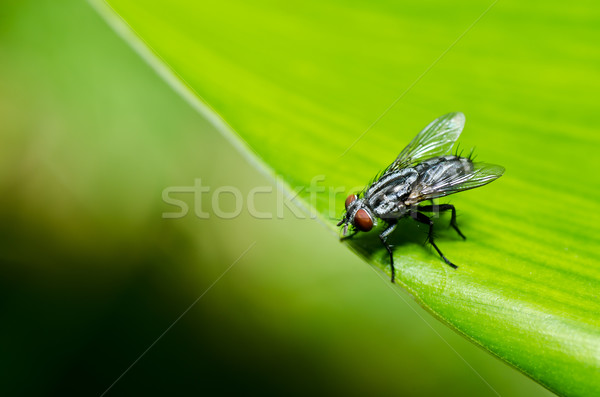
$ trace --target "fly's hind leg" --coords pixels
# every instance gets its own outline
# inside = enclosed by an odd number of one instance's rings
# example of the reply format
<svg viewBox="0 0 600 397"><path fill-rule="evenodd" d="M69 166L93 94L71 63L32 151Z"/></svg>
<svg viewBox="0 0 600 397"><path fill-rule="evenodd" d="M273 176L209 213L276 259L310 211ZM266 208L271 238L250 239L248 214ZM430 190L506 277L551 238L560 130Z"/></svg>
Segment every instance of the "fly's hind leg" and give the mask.
<svg viewBox="0 0 600 397"><path fill-rule="evenodd" d="M388 223L388 227L378 236L389 253L391 270L391 282L394 283L395 279L395 270L393 258L393 252L391 246L387 243L387 239L390 234L394 231L397 225L397 221L395 220L392 222Z"/></svg>
<svg viewBox="0 0 600 397"><path fill-rule="evenodd" d="M456 270L457 266L453 264L450 260L448 260L437 246L434 241L433 230L433 220L424 214L416 211L411 213L411 216L417 221L424 224L429 225L428 240L438 253L443 260L450 266Z"/></svg>
<svg viewBox="0 0 600 397"><path fill-rule="evenodd" d="M450 210L452 211L451 220L450 224L462 238L466 240L466 236L462 233L458 227L456 220L456 210L454 205L448 204L442 204L438 205L418 206L418 210L426 212L431 212L438 211L442 212Z"/></svg>

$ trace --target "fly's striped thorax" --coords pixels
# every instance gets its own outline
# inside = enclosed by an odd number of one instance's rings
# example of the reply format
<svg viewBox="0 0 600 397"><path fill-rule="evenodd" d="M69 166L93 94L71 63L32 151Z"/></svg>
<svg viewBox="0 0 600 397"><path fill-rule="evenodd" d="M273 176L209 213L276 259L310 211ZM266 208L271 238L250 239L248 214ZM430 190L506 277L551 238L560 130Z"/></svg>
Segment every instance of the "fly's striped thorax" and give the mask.
<svg viewBox="0 0 600 397"><path fill-rule="evenodd" d="M398 207L409 194L413 185L416 181L418 177L417 171L411 167L385 174L378 180L373 183L367 190L364 197L369 207L374 210L375 214L380 217L386 213L397 211Z"/></svg>

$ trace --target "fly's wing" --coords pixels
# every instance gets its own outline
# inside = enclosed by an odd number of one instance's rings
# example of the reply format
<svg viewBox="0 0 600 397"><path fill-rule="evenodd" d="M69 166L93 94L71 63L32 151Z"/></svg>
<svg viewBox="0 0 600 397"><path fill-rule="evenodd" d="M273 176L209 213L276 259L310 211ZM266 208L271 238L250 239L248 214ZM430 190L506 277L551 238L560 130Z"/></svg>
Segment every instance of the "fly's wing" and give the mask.
<svg viewBox="0 0 600 397"><path fill-rule="evenodd" d="M462 132L465 122L465 117L463 113L459 112L453 112L440 117L432 122L419 133L399 155L395 161L390 165L389 169L394 170L404 168L426 159L443 155L449 153L452 147Z"/></svg>
<svg viewBox="0 0 600 397"><path fill-rule="evenodd" d="M447 172L432 178L428 178L417 182L406 202L408 204L415 204L422 201L441 197L482 186L491 182L503 175L505 170L502 166L484 163L467 163L470 165L454 172Z"/></svg>

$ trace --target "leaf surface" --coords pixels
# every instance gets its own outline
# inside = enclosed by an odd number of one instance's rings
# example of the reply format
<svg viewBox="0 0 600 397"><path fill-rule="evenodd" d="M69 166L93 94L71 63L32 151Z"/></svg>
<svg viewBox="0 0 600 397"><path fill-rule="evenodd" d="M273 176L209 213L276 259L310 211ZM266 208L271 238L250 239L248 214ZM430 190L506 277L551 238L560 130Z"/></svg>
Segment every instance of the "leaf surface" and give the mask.
<svg viewBox="0 0 600 397"><path fill-rule="evenodd" d="M438 219L437 244L459 268L456 272L444 264L434 251L423 245L426 230L406 219L390 240L394 246L398 281L423 307L474 342L561 395L592 395L600 393L600 355L599 176L600 121L598 117L600 16L597 7L550 2L539 8L514 2L465 2L460 8L451 3L371 3L327 1L294 3L262 1L199 2L184 0L173 2L114 0L91 2L111 24L193 104L220 122L223 132L264 170L283 179L309 211L313 209L334 233L347 193L358 191L391 162L419 130L435 118L451 111L464 111L468 120L460 140L462 148L476 147L477 159L506 167L506 175L488 186L445 198L459 209L458 223L468 239L463 241L448 227L449 216ZM374 230L346 242L357 254L389 276L389 259Z"/></svg>

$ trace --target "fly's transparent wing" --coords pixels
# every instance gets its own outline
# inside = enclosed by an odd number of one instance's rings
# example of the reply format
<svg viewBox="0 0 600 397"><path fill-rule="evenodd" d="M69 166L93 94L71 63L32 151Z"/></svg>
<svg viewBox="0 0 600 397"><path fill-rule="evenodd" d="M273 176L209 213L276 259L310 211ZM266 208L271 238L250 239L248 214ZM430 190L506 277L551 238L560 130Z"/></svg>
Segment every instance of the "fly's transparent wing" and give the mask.
<svg viewBox="0 0 600 397"><path fill-rule="evenodd" d="M482 186L491 182L503 175L505 170L502 166L484 163L478 163L474 164L469 161L463 169L456 169L452 172L445 172L442 174L432 175L417 182L407 201L406 199L407 204L415 204L422 201L441 197Z"/></svg>
<svg viewBox="0 0 600 397"><path fill-rule="evenodd" d="M432 122L419 133L399 155L396 160L392 163L389 169L400 169L417 163L423 160L449 153L452 147L462 132L465 122L465 117L463 113L459 112L453 112L440 117Z"/></svg>

